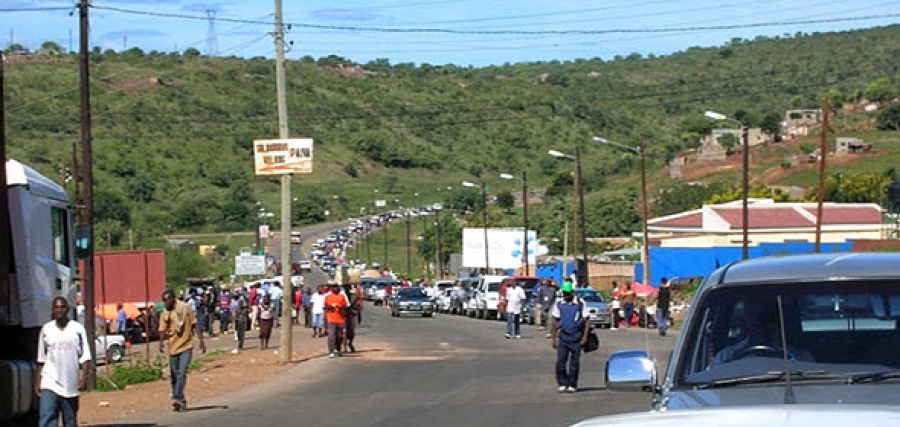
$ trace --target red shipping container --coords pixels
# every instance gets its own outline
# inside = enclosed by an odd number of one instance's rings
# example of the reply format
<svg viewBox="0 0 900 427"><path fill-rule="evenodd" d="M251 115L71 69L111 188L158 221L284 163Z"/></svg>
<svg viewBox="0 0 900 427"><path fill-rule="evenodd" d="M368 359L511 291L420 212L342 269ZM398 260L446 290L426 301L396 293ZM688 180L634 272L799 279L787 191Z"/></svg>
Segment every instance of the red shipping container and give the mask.
<svg viewBox="0 0 900 427"><path fill-rule="evenodd" d="M142 307L148 302L159 301L162 294L166 287L165 255L163 249L151 250L130 251L118 252L99 252L94 254L94 287L95 303L99 305L110 303L133 303L137 306ZM85 271L83 261L80 261L81 272Z"/></svg>

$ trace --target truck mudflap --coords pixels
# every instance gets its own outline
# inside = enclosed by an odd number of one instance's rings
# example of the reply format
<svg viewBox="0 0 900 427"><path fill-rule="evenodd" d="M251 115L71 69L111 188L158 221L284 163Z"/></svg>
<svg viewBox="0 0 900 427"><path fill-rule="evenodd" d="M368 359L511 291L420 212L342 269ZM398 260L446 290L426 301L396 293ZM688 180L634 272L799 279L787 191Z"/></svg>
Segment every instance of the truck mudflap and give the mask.
<svg viewBox="0 0 900 427"><path fill-rule="evenodd" d="M37 367L35 363L19 360L0 360L0 420L9 420L23 416L37 409L37 397L35 391L35 384L37 372Z"/></svg>

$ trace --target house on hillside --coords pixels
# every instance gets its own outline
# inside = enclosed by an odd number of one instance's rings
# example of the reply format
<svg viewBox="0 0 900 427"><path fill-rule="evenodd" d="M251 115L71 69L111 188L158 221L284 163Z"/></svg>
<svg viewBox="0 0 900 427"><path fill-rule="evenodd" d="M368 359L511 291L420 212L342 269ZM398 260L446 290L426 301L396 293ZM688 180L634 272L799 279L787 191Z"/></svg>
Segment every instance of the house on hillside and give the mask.
<svg viewBox="0 0 900 427"><path fill-rule="evenodd" d="M872 144L866 143L862 139L850 137L838 137L836 140L836 148L835 150L836 154L857 154L872 152Z"/></svg>
<svg viewBox="0 0 900 427"><path fill-rule="evenodd" d="M823 121L822 109L795 109L786 111L782 128L782 135L792 138L809 135L812 127L817 125Z"/></svg>
<svg viewBox="0 0 900 427"><path fill-rule="evenodd" d="M723 129L713 129L710 135L706 135L701 142L701 145L721 145L720 140L726 135L733 135L736 139L738 141L736 146L743 146L742 134L740 129L721 128ZM749 146L752 147L758 146L768 142L768 136L759 128L750 128L748 131Z"/></svg>
<svg viewBox="0 0 900 427"><path fill-rule="evenodd" d="M652 237L651 241L659 241L660 247L688 247L703 248L741 245L743 241L743 219L742 200L714 205L706 205L698 209L652 219L648 223L648 230ZM817 203L775 202L771 199L750 199L748 205L749 243L750 247L771 243L799 243L815 241ZM880 239L882 228L882 207L873 203L825 203L821 237L823 243L841 243L856 239Z"/></svg>

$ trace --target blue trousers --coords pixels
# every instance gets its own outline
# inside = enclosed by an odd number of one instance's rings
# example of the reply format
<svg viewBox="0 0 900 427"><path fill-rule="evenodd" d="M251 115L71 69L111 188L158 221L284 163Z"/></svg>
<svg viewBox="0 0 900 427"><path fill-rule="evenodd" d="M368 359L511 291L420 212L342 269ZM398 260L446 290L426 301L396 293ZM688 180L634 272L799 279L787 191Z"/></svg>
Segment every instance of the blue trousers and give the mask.
<svg viewBox="0 0 900 427"><path fill-rule="evenodd" d="M657 327L661 335L665 335L667 331L668 327L668 311L657 308L656 313L656 317Z"/></svg>
<svg viewBox="0 0 900 427"><path fill-rule="evenodd" d="M582 349L579 341L573 342L566 342L559 339L557 349L556 374L556 378L558 386L577 387L580 365L580 357Z"/></svg>
<svg viewBox="0 0 900 427"><path fill-rule="evenodd" d="M506 335L520 335L520 314L506 312L506 319L507 323L506 328Z"/></svg>
<svg viewBox="0 0 900 427"><path fill-rule="evenodd" d="M79 397L66 398L58 395L50 390L42 389L40 394L39 415L39 427L58 427L58 420L61 414L64 427L77 427L77 414L79 402Z"/></svg>
<svg viewBox="0 0 900 427"><path fill-rule="evenodd" d="M192 350L188 350L175 355L171 355L169 359L170 376L173 400L185 401L184 392L188 368L192 358Z"/></svg>

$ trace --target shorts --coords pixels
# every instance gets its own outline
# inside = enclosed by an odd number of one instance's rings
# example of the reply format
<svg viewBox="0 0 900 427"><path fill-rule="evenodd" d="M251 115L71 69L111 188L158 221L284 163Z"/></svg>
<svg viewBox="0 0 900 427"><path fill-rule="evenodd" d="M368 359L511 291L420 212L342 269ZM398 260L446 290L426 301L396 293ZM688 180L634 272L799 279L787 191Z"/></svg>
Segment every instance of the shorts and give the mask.
<svg viewBox="0 0 900 427"><path fill-rule="evenodd" d="M312 316L312 327L314 327L319 328L324 327L324 313L313 313Z"/></svg>

